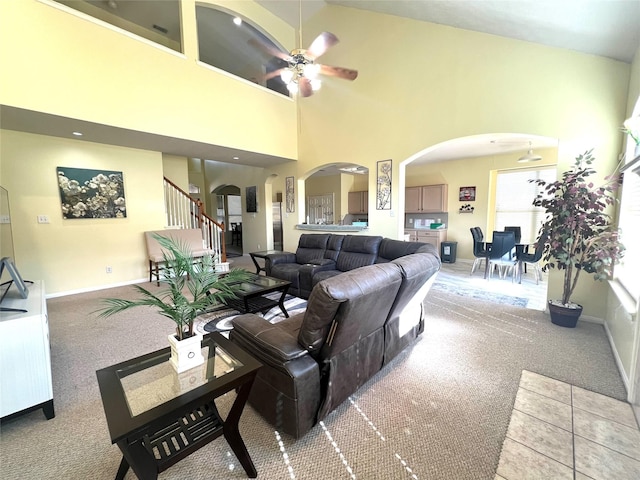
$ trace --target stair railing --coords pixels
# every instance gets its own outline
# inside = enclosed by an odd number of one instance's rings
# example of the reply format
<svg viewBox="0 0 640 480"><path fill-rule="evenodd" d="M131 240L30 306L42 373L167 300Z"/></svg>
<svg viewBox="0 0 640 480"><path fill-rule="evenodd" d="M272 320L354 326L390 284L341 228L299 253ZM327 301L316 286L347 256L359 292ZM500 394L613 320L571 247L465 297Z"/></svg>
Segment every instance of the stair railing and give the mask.
<svg viewBox="0 0 640 480"><path fill-rule="evenodd" d="M170 228L199 228L202 230L204 245L215 251L219 262L226 262L226 251L224 237L225 227L224 223L219 223L204 212L204 203L199 200L195 200L186 192L165 177L164 180L164 194L166 217L166 225Z"/></svg>

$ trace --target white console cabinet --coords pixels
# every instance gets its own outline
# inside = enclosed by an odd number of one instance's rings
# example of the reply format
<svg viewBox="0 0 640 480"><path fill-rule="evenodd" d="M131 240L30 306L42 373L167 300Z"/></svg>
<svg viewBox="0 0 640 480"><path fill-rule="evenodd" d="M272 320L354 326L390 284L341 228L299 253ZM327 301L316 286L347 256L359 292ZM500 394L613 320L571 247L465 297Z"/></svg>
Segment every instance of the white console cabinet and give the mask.
<svg viewBox="0 0 640 480"><path fill-rule="evenodd" d="M28 284L29 293L26 299L20 298L15 287L11 287L1 304L2 308L24 309L26 313L20 312L0 311L0 418L42 408L47 419L54 417L49 331L44 286L43 281L36 281L32 284Z"/></svg>

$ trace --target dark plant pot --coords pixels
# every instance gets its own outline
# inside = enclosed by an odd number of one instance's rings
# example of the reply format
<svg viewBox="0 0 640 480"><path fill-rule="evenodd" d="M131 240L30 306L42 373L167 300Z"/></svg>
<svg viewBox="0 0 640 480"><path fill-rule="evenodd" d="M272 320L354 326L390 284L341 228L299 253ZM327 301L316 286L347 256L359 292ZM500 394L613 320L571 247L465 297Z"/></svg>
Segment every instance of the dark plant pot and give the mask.
<svg viewBox="0 0 640 480"><path fill-rule="evenodd" d="M578 320L582 312L583 308L580 304L577 309L555 304L550 300L548 304L550 314L552 323L559 326L571 328L575 328Z"/></svg>

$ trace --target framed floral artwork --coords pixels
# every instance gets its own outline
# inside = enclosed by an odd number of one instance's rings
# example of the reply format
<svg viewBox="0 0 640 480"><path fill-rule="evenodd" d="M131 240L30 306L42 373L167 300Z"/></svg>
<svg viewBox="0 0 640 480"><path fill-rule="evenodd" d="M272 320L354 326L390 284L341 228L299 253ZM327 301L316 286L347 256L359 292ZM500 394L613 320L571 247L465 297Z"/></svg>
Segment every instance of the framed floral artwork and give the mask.
<svg viewBox="0 0 640 480"><path fill-rule="evenodd" d="M294 176L289 176L291 177L286 177L286 181L285 190L286 194L285 197L286 209L286 213L295 213L295 197Z"/></svg>
<svg viewBox="0 0 640 480"><path fill-rule="evenodd" d="M123 173L116 171L99 170L65 167L57 167L57 174L63 217L65 219L108 218L126 218L126 206Z"/></svg>
<svg viewBox="0 0 640 480"><path fill-rule="evenodd" d="M377 172L376 195L376 210L391 210L392 178L392 159L377 162Z"/></svg>

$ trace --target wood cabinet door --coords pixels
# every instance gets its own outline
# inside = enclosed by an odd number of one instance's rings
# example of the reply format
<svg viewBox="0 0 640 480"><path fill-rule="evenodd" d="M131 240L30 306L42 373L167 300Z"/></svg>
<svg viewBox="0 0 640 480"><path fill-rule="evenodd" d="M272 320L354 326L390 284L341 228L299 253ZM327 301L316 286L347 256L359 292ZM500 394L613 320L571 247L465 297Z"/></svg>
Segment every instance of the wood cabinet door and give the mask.
<svg viewBox="0 0 640 480"><path fill-rule="evenodd" d="M430 212L439 213L447 211L447 185L431 185L429 186L423 186L421 191L422 197L421 207L423 212Z"/></svg>
<svg viewBox="0 0 640 480"><path fill-rule="evenodd" d="M355 192L348 192L348 212L351 214L355 214L368 213L368 191L359 191Z"/></svg>
<svg viewBox="0 0 640 480"><path fill-rule="evenodd" d="M421 213L421 187L405 187L405 213Z"/></svg>

